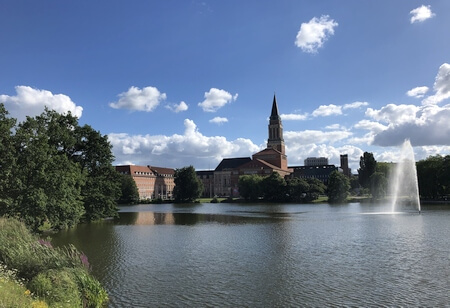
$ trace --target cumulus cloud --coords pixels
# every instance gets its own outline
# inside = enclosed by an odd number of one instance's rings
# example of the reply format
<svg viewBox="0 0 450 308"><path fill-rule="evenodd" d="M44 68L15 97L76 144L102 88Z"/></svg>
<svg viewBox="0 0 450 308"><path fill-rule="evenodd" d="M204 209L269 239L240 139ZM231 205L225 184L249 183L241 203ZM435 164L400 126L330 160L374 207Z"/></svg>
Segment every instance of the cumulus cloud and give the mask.
<svg viewBox="0 0 450 308"><path fill-rule="evenodd" d="M342 113L342 106L339 106L332 104L328 105L324 105L318 106L320 107L313 111L312 116L317 117L322 116L322 117L334 115L341 115Z"/></svg>
<svg viewBox="0 0 450 308"><path fill-rule="evenodd" d="M302 51L309 53L316 53L318 49L322 47L324 43L330 36L334 34L334 28L338 26L338 23L336 22L327 15L323 15L319 18L315 17L311 19L308 23L302 23L299 31L296 37L295 44L298 47L302 49Z"/></svg>
<svg viewBox="0 0 450 308"><path fill-rule="evenodd" d="M283 121L300 120L306 120L308 118L308 114L306 113L304 114L281 114L280 116Z"/></svg>
<svg viewBox="0 0 450 308"><path fill-rule="evenodd" d="M424 95L428 92L429 88L426 86L420 86L422 87L417 87L410 90L406 92L407 95L411 97L420 98L424 97Z"/></svg>
<svg viewBox="0 0 450 308"><path fill-rule="evenodd" d="M110 141L113 146L113 152L116 158L116 164L131 163L139 165L152 165L176 168L182 167L188 165L192 165L199 169L215 168L222 159L228 157L248 157L262 149L262 146L258 146L248 139L241 138L231 141L222 136L206 136L201 133L194 122L187 118L184 122L185 129L183 134L175 134L170 136L158 135L131 135L124 133L113 133L108 135Z"/></svg>
<svg viewBox="0 0 450 308"><path fill-rule="evenodd" d="M450 64L445 63L440 66L437 76L436 76L433 88L435 92L435 94L426 98L421 103L425 105L433 104L437 104L450 97Z"/></svg>
<svg viewBox="0 0 450 308"><path fill-rule="evenodd" d="M166 108L176 113L177 113L188 110L188 105L183 101L182 101L178 104L171 104L166 106Z"/></svg>
<svg viewBox="0 0 450 308"><path fill-rule="evenodd" d="M160 103L160 102L166 99L166 94L161 92L155 87L145 87L141 89L137 87L131 86L127 92L123 92L118 95L120 99L116 102L109 103L109 106L115 109L126 109L130 110L152 112Z"/></svg>
<svg viewBox="0 0 450 308"><path fill-rule="evenodd" d="M422 22L435 16L435 15L431 10L431 6L429 5L427 6L423 5L410 11L411 16L412 14L410 21L412 23L418 22Z"/></svg>
<svg viewBox="0 0 450 308"><path fill-rule="evenodd" d="M228 119L223 117L215 117L208 122L213 123L221 125L222 124L228 122Z"/></svg>
<svg viewBox="0 0 450 308"><path fill-rule="evenodd" d="M358 102L348 103L350 104L345 104L343 107L343 109L357 109L364 106L368 106L370 104L367 102L362 102L356 101Z"/></svg>
<svg viewBox="0 0 450 308"><path fill-rule="evenodd" d="M420 107L409 105L401 105L397 106L391 104L378 110L368 110L367 115L375 119L387 123L387 128L374 134L373 145L386 146L395 146L401 144L405 139L409 139L414 146L443 145L450 145L450 123L448 120L450 117L450 104L442 107L435 105L425 105Z"/></svg>
<svg viewBox="0 0 450 308"><path fill-rule="evenodd" d="M290 143L292 147L292 145L299 144L305 145L306 144L329 143L333 143L347 138L353 134L348 131L344 130L332 131L306 130L304 131L288 131L284 132L285 144Z"/></svg>
<svg viewBox="0 0 450 308"><path fill-rule="evenodd" d="M198 104L205 112L215 112L227 104L237 100L238 94L233 95L223 89L211 88L209 92L205 92L204 95L205 100Z"/></svg>
<svg viewBox="0 0 450 308"><path fill-rule="evenodd" d="M0 103L4 103L11 116L15 118L20 122L26 119L26 115L32 117L41 114L46 107L59 113L64 114L70 112L79 119L82 115L83 108L74 103L69 96L62 94L54 94L47 90L34 89L34 88L27 86L15 86L16 96L0 95Z"/></svg>

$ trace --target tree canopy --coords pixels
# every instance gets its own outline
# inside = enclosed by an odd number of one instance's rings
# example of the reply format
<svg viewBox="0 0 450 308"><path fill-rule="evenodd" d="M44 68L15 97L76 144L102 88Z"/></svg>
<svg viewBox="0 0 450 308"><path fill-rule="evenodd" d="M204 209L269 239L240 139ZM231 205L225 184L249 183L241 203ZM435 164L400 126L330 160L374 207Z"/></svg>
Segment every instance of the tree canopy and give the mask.
<svg viewBox="0 0 450 308"><path fill-rule="evenodd" d="M117 215L117 200L120 196L120 179L112 164L114 158L107 138L87 125L79 126L77 118L70 114L64 115L48 109L36 117L30 117L16 126L14 119L9 118L4 106L0 103L0 128L2 135L0 141L1 163L2 180L0 180L0 214L16 217L23 221L35 231L45 223L49 223L54 228L62 228L76 224L82 220L91 220Z"/></svg>
<svg viewBox="0 0 450 308"><path fill-rule="evenodd" d="M347 176L337 171L333 171L329 176L328 185L328 199L330 203L340 203L346 201L349 193L350 186L350 182Z"/></svg>
<svg viewBox="0 0 450 308"><path fill-rule="evenodd" d="M377 167L377 163L372 153L366 152L362 153L364 154L360 158L360 167L358 170L358 176L360 185L365 188L369 188L370 190L370 179L371 175L375 172Z"/></svg>
<svg viewBox="0 0 450 308"><path fill-rule="evenodd" d="M174 197L176 202L185 202L189 203L194 201L200 197L203 191L203 185L201 181L197 176L195 170L193 166L189 166L181 168L175 170L174 180L175 186L173 191Z"/></svg>

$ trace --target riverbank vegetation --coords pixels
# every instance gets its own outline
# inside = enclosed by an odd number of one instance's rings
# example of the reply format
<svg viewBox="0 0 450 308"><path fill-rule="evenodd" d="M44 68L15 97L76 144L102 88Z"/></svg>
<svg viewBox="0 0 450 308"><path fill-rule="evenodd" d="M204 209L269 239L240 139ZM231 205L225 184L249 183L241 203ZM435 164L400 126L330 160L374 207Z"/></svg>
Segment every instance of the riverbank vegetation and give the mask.
<svg viewBox="0 0 450 308"><path fill-rule="evenodd" d="M106 292L100 284L89 272L90 268L87 257L82 253L78 252L74 246L70 246L63 248L54 248L49 241L40 238L30 233L24 224L15 219L0 218L0 307L103 307L107 303L108 297Z"/></svg>

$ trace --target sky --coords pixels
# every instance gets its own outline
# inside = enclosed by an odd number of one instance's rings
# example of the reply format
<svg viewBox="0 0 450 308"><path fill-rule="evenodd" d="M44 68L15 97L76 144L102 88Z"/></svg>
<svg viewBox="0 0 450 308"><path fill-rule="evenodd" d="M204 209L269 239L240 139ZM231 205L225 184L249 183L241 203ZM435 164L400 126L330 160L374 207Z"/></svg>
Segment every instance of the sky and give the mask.
<svg viewBox="0 0 450 308"><path fill-rule="evenodd" d="M214 169L223 158L248 157L265 148L268 136L268 120L275 94L282 120L289 167L303 165L306 157L327 157L330 164L340 165L340 154L348 154L350 167L355 174L363 152L371 152L377 161L396 162L399 156L399 145L406 139L411 140L417 161L433 155L450 155L450 1L380 0L307 1L301 0L230 0L100 1L2 0L0 6L0 100L19 122L43 112L45 106L62 113L70 112L78 117L81 125L87 124L109 138L115 158L114 164L133 164L177 168L192 165L198 170Z"/></svg>

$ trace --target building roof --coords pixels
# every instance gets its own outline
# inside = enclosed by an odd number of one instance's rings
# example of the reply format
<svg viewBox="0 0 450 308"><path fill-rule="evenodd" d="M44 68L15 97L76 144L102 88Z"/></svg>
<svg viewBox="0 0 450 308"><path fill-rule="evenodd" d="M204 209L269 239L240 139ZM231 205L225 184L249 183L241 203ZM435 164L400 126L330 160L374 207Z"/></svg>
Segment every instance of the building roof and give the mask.
<svg viewBox="0 0 450 308"><path fill-rule="evenodd" d="M159 167L153 166L148 166L155 174L160 175L174 175L175 171L174 169L170 168Z"/></svg>
<svg viewBox="0 0 450 308"><path fill-rule="evenodd" d="M127 165L120 165L115 167L115 169L119 172L128 174L133 175L154 175L153 171L147 166Z"/></svg>
<svg viewBox="0 0 450 308"><path fill-rule="evenodd" d="M271 148L267 148L261 151L254 154L253 155L253 156L266 155L278 154L282 154L281 152L275 149L270 147Z"/></svg>
<svg viewBox="0 0 450 308"><path fill-rule="evenodd" d="M273 120L278 120L280 118L279 116L277 104L276 99L276 97L274 93L273 103L271 113L270 119Z"/></svg>
<svg viewBox="0 0 450 308"><path fill-rule="evenodd" d="M227 170L234 169L252 160L251 159L250 157L242 157L240 158L226 158L221 161L214 171L222 171Z"/></svg>

